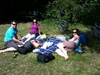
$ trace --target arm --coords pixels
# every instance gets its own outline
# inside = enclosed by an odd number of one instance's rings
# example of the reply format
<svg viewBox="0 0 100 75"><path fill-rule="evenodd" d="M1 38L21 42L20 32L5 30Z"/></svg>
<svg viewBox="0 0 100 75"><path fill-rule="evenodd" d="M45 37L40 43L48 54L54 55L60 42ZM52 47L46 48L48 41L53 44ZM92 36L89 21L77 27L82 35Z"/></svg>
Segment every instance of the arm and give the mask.
<svg viewBox="0 0 100 75"><path fill-rule="evenodd" d="M75 37L74 37L70 39L68 40L70 41L74 41L75 39Z"/></svg>
<svg viewBox="0 0 100 75"><path fill-rule="evenodd" d="M40 34L40 25L38 28L39 36Z"/></svg>
<svg viewBox="0 0 100 75"><path fill-rule="evenodd" d="M38 32L40 36L40 24L36 24L38 25Z"/></svg>
<svg viewBox="0 0 100 75"><path fill-rule="evenodd" d="M20 41L14 37L13 38L13 39L15 42L24 44L24 42Z"/></svg>
<svg viewBox="0 0 100 75"><path fill-rule="evenodd" d="M78 37L80 36L76 35L74 37L69 40L70 41L75 41L75 40L80 38Z"/></svg>

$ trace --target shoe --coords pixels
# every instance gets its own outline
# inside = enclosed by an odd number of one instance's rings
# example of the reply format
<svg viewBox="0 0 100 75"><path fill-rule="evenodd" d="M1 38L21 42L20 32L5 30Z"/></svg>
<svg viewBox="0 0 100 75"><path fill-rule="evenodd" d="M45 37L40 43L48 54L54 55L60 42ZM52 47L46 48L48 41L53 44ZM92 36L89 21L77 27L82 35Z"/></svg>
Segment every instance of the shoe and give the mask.
<svg viewBox="0 0 100 75"><path fill-rule="evenodd" d="M18 53L14 53L13 56L13 58L16 58L18 55Z"/></svg>

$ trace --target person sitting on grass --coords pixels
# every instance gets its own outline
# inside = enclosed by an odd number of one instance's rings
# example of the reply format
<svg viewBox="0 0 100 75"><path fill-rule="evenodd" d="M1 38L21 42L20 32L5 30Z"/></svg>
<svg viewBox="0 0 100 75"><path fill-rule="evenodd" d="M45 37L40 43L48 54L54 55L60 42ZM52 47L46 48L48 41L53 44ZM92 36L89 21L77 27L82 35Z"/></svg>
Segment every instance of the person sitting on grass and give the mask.
<svg viewBox="0 0 100 75"><path fill-rule="evenodd" d="M18 45L12 40L8 42L4 43L6 44L6 48L2 50L0 50L0 53L9 52L17 51L18 52L21 54L26 54L30 52L32 52L33 49L36 48L40 47L43 43L47 37L46 36L45 34L40 34L42 35L38 35L40 36L38 37L34 40L35 39L30 40L23 44L19 45ZM18 39L18 41L19 41L19 40ZM40 45L40 43L41 43L41 44Z"/></svg>
<svg viewBox="0 0 100 75"><path fill-rule="evenodd" d="M16 51L19 45L20 46L24 44L24 42L23 41L19 41L17 38L17 32L18 32L17 28L17 24L14 20L13 22L12 20L11 25L8 29L5 34L4 40L4 44L6 48L7 49L1 50L0 49L0 53L8 51Z"/></svg>
<svg viewBox="0 0 100 75"><path fill-rule="evenodd" d="M30 28L30 32L26 35L24 37L23 41L26 42L34 38L35 38L40 35L40 25L36 19L34 19L32 24Z"/></svg>

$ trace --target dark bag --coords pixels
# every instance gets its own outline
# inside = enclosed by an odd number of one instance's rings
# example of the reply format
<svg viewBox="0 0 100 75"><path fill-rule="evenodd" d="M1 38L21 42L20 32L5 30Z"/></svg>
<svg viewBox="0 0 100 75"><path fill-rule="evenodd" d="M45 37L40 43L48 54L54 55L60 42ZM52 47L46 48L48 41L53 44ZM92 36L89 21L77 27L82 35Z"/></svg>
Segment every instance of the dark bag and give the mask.
<svg viewBox="0 0 100 75"><path fill-rule="evenodd" d="M17 51L21 54L26 54L27 52L27 48L23 47L18 47L18 50Z"/></svg>
<svg viewBox="0 0 100 75"><path fill-rule="evenodd" d="M46 63L56 58L52 55L54 54L48 53L44 53L46 54L38 54L37 57L37 61L42 63Z"/></svg>
<svg viewBox="0 0 100 75"><path fill-rule="evenodd" d="M32 51L34 48L31 43L30 41L26 42L22 47L18 47L18 50L17 51L21 54L27 54L28 52L32 52Z"/></svg>
<svg viewBox="0 0 100 75"><path fill-rule="evenodd" d="M83 34L80 34L80 43L83 44L87 44L88 42L88 38L86 34L85 33L81 33Z"/></svg>

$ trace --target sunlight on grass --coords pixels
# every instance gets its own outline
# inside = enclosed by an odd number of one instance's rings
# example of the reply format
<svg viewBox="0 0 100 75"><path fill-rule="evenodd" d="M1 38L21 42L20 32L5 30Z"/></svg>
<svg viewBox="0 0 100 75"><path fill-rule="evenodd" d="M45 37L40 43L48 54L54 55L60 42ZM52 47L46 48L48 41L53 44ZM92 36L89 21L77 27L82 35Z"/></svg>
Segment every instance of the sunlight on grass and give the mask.
<svg viewBox="0 0 100 75"><path fill-rule="evenodd" d="M60 34L67 35L71 36L72 34L71 30L74 28L78 28L79 29L81 33L86 33L88 36L89 40L88 44L84 45L82 45L82 50L83 48L84 53L82 54L71 52L68 53L68 54L70 58L68 61L65 61L64 58L63 58L55 53L55 52L53 53L55 57L55 59L54 60L49 62L50 63L43 64L39 62L37 62L37 54L32 52L25 55L19 54L18 55L16 58L13 58L13 54L15 53L11 52L9 54L9 52L2 54L0 54L0 75L99 75L100 73L100 41L99 39L95 39L90 33L90 28L88 25L78 24L71 24L68 30L69 31L63 32L59 30L54 29L54 22L46 20L45 21L41 21L39 22L41 25L41 32L45 33L46 34L52 34L54 37ZM27 22L29 23L18 23L18 27L19 33L23 36L29 33L31 22ZM6 25L1 24L0 27L1 28L0 31L0 48L3 48L4 43L3 41L4 35L6 31L10 25L8 24L4 24Z"/></svg>

